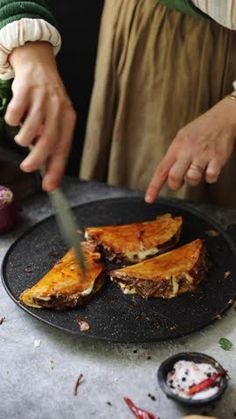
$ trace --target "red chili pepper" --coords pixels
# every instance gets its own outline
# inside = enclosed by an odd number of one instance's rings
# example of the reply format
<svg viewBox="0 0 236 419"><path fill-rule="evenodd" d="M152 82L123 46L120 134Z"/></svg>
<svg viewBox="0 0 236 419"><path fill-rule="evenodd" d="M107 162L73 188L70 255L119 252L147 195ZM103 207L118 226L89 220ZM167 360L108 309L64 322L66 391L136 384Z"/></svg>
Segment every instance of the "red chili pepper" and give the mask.
<svg viewBox="0 0 236 419"><path fill-rule="evenodd" d="M226 375L227 371L223 370L218 373L216 373L212 374L212 376L195 385L186 390L187 395L191 396L195 394L211 387L215 384L218 379L218 378L222 377Z"/></svg>
<svg viewBox="0 0 236 419"><path fill-rule="evenodd" d="M125 397L124 396L124 400L130 409L134 414L136 417L136 419L160 419L159 417L142 409L141 409L134 405L134 404L129 398Z"/></svg>

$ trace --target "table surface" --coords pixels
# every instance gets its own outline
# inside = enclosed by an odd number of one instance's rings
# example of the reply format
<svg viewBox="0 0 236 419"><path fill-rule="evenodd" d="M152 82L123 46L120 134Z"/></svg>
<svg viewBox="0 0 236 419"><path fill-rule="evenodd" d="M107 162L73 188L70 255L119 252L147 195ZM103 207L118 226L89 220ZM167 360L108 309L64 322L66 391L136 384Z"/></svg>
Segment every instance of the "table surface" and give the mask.
<svg viewBox="0 0 236 419"><path fill-rule="evenodd" d="M102 419L128 419L134 417L123 402L124 395L131 398L136 405L159 415L161 419L178 419L187 414L204 412L222 419L230 419L236 417L236 314L235 307L231 308L223 318L201 331L177 340L153 344L131 345L108 343L90 340L86 341L53 328L33 318L14 304L0 284L0 318L5 317L5 321L0 326L0 392L1 396L0 419L87 419L91 418ZM158 386L156 377L158 367L163 360L176 353L184 351L199 351L213 356L229 371L231 379L227 390L222 400L213 406L196 410L186 409L167 399ZM11 233L2 235L0 241L0 261L2 261L6 252L11 244L32 225L53 213L46 194L39 194L24 201L21 221ZM100 199L129 196L139 196L140 193L93 182L80 182L76 179L65 180L65 191L72 206ZM192 207L203 211L225 226L236 222L236 210L229 210L197 204L188 204ZM218 343L223 336L234 343L233 349L229 352L223 350ZM79 374L83 374L84 378L78 390L77 396L74 395L74 387Z"/></svg>

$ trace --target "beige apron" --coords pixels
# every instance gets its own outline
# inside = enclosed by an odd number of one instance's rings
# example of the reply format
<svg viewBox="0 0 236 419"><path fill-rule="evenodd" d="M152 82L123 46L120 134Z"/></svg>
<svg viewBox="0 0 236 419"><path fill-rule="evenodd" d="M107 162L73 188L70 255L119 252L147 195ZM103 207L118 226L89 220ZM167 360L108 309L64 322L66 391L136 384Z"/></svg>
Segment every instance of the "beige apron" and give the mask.
<svg viewBox="0 0 236 419"><path fill-rule="evenodd" d="M145 190L158 164L179 129L215 104L219 100L232 91L232 83L236 78L236 32L225 29L213 21L199 17L193 17L168 9L156 0L106 0L102 18L94 87L91 102L80 175L83 179L94 179L141 190ZM161 195L195 199L219 204L236 205L236 151L221 175L219 182L214 185L204 184L196 188L183 187L178 193L172 193L165 188Z"/></svg>

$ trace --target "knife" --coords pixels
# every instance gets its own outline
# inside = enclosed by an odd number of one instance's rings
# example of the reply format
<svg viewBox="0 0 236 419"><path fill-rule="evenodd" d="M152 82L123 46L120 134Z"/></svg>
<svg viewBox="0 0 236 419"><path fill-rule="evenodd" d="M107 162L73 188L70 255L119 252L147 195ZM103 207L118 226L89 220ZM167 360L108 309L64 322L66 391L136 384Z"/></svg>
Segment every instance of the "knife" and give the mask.
<svg viewBox="0 0 236 419"><path fill-rule="evenodd" d="M68 201L63 192L60 188L56 188L56 189L48 193L48 195L55 212L58 226L61 234L65 242L69 247L73 247L83 276L85 275L86 271L86 266L85 259L81 244L84 239L81 228L79 228L76 224L74 216L70 207ZM20 126L16 127L7 127L11 129L10 136L14 137L19 133ZM43 166L40 170L41 177L44 177L45 172L45 168ZM32 145L28 146L29 152L35 147Z"/></svg>
<svg viewBox="0 0 236 419"><path fill-rule="evenodd" d="M55 212L57 223L61 234L66 244L74 249L81 271L84 277L86 271L86 266L85 259L81 244L84 240L81 228L77 226L72 210L70 208L68 201L63 192L61 188L57 188L52 191L48 193L49 198L52 206ZM45 168L43 167L39 170L42 177L44 177L45 172ZM30 152L34 147L30 144L29 148Z"/></svg>
<svg viewBox="0 0 236 419"><path fill-rule="evenodd" d="M60 188L56 188L56 189L48 193L49 198L54 209L56 214L57 223L62 236L65 242L69 247L73 247L81 269L83 275L85 275L86 269L86 265L84 255L81 244L84 239L83 235L80 228L76 224L72 211L69 206L69 204L64 194Z"/></svg>

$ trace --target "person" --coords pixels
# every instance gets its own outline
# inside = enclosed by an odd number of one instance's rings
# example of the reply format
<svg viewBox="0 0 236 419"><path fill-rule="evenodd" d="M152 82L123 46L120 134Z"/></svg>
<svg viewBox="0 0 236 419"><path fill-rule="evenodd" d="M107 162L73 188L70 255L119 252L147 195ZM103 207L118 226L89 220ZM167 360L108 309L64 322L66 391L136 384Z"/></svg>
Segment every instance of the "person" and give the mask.
<svg viewBox="0 0 236 419"><path fill-rule="evenodd" d="M234 47L236 39L236 23L235 0L222 1L216 0L106 0L102 17L94 86L91 101L80 174L83 179L93 179L137 189L146 190L145 200L151 204L160 193L169 197L172 189L176 196L227 205L236 205L236 187L234 142L236 135L236 95L232 90L236 67L236 51ZM9 125L22 125L15 141L22 146L35 146L21 165L22 171L31 172L46 164L46 172L43 182L43 188L49 191L56 187L62 178L69 152L76 115L58 74L53 53L59 49L60 39L55 22L43 0L28 1L2 0L0 4L1 37L0 75L1 79L15 77L12 85L13 97L8 106L5 118Z"/></svg>

